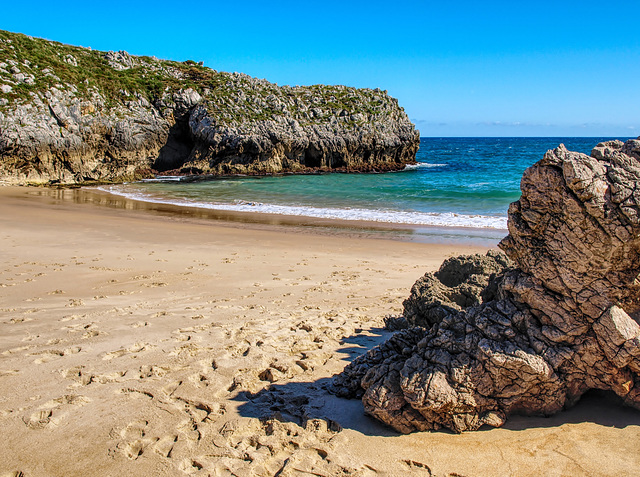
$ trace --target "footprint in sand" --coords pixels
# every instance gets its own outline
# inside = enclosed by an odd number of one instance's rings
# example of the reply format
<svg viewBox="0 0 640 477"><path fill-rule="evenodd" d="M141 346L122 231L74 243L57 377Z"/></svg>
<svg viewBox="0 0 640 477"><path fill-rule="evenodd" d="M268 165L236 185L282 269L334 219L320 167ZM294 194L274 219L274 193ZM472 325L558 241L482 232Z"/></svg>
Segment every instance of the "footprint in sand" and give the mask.
<svg viewBox="0 0 640 477"><path fill-rule="evenodd" d="M65 395L49 401L41 405L39 410L35 411L27 417L23 417L23 421L27 427L34 430L57 426L64 417L68 414L69 406L83 406L91 401L88 397L77 395ZM66 412L62 410L66 408Z"/></svg>
<svg viewBox="0 0 640 477"><path fill-rule="evenodd" d="M65 322L75 320L77 319L84 318L88 315L84 314L82 315L69 315L65 316L58 321L63 322Z"/></svg>
<svg viewBox="0 0 640 477"><path fill-rule="evenodd" d="M181 346L175 348L168 354L171 356L176 356L178 360L184 361L197 356L203 353L208 352L212 352L213 348L200 346L195 343L188 343Z"/></svg>
<svg viewBox="0 0 640 477"><path fill-rule="evenodd" d="M10 376L14 376L18 374L19 374L19 370L0 370L0 377Z"/></svg>
<svg viewBox="0 0 640 477"><path fill-rule="evenodd" d="M168 373L175 370L180 369L179 367L170 367L151 365L142 365L139 369L139 379L154 378L160 378L164 376Z"/></svg>
<svg viewBox="0 0 640 477"><path fill-rule="evenodd" d="M153 349L156 347L147 343L136 343L128 348L123 348L113 351L105 353L102 357L103 360L109 360L131 354L135 355L139 353Z"/></svg>
<svg viewBox="0 0 640 477"><path fill-rule="evenodd" d="M218 417L223 415L226 410L225 406L216 403L211 404L195 400L171 396L182 382L175 382L172 387L161 394L157 399L160 403L172 405L175 409L174 416L179 419L182 415L187 418L175 427L176 433L155 433L149 421L143 420L132 421L122 430L113 429L109 435L114 439L120 440L115 447L116 451L131 460L135 460L150 450L165 458L174 458L176 446L182 454L202 439L203 434L197 427L202 426L210 426ZM132 395L136 393L151 394L147 392L131 389L125 389L121 391Z"/></svg>
<svg viewBox="0 0 640 477"><path fill-rule="evenodd" d="M149 445L159 442L159 438L147 436L147 431L148 421L144 420L140 420L131 422L123 429L118 433L112 429L112 437L119 437L123 440L116 445L116 449L127 458L131 460L135 460L139 457L144 454Z"/></svg>
<svg viewBox="0 0 640 477"><path fill-rule="evenodd" d="M95 323L93 322L89 322L91 323L81 323L73 325L68 325L63 328L70 330L69 331L69 333L72 333L86 331L91 330L95 328Z"/></svg>
<svg viewBox="0 0 640 477"><path fill-rule="evenodd" d="M71 368L60 370L61 375L65 378L74 380L76 382L69 387L71 387L83 385L84 386L94 383L103 384L123 381L127 371L116 371L111 373L99 374L94 374L86 370L85 371L85 366L79 365Z"/></svg>
<svg viewBox="0 0 640 477"><path fill-rule="evenodd" d="M210 359L200 360L199 364L202 366L199 372L190 376L189 379L196 387L207 387L212 384L211 380L212 374L218 367L216 361Z"/></svg>
<svg viewBox="0 0 640 477"><path fill-rule="evenodd" d="M282 422L276 419L260 420L253 418L238 418L227 421L214 431L215 436L202 455L190 455L183 458L179 467L185 473L195 473L203 470L212 475L356 475L364 477L376 475L376 471L370 466L341 465L335 457L330 455L335 446L331 443L339 430L333 430L329 422L321 419L308 419L304 427L291 422Z"/></svg>
<svg viewBox="0 0 640 477"><path fill-rule="evenodd" d="M75 346L61 350L52 349L54 350L46 350L39 352L29 354L33 356L39 355L40 357L34 360L34 364L42 364L61 357L78 353L83 349L79 346Z"/></svg>
<svg viewBox="0 0 640 477"><path fill-rule="evenodd" d="M153 446L153 450L158 454L163 457L170 458L174 447L178 439L178 435L169 435L160 438Z"/></svg>
<svg viewBox="0 0 640 477"><path fill-rule="evenodd" d="M400 461L403 471L403 475L414 476L433 476L432 472L429 466L423 463L411 460L405 459ZM450 476L453 474L449 474Z"/></svg>
<svg viewBox="0 0 640 477"><path fill-rule="evenodd" d="M50 410L41 410L33 413L28 417L23 418L23 421L28 428L33 429L43 429L51 425L56 425L51 421L53 412L49 409Z"/></svg>
<svg viewBox="0 0 640 477"><path fill-rule="evenodd" d="M0 354L4 356L7 356L13 354L19 353L23 351L26 351L35 347L34 345L25 345L27 346L23 346L10 349L6 350L1 353Z"/></svg>
<svg viewBox="0 0 640 477"><path fill-rule="evenodd" d="M154 394L149 391L132 388L122 388L114 392L117 394L124 394L132 398L137 399L147 399L151 400L154 398Z"/></svg>
<svg viewBox="0 0 640 477"><path fill-rule="evenodd" d="M85 332L82 336L83 339L89 339L100 335L107 334L107 333L93 329L89 329L89 330Z"/></svg>
<svg viewBox="0 0 640 477"><path fill-rule="evenodd" d="M206 402L198 400L180 397L171 397L170 400L178 410L186 413L188 417L188 422L184 422L181 427L184 433L186 431L186 437L192 440L199 440L202 434L198 429L199 426L216 422L221 417L226 414L226 406L224 403L212 402Z"/></svg>
<svg viewBox="0 0 640 477"><path fill-rule="evenodd" d="M166 282L163 282L157 281L155 282L143 284L143 286L150 288L160 287L164 287L168 285Z"/></svg>

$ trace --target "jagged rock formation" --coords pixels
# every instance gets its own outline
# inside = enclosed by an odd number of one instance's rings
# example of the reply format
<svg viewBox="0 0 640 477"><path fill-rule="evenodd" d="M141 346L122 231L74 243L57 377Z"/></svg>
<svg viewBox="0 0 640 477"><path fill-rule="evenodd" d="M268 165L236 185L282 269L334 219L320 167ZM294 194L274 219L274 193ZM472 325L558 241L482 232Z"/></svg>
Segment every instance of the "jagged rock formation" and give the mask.
<svg viewBox="0 0 640 477"><path fill-rule="evenodd" d="M638 290L640 286L640 162L640 139L626 142L614 141L598 144L590 156L568 151L561 145L524 173L521 184L522 197L509 208L509 234L499 245L515 264L492 277L484 291L484 300L458 302L430 277L417 283L413 290L428 287L405 302L410 323L424 325L399 331L390 340L355 360L334 381L334 390L342 396L362 396L365 411L402 432L447 428L457 432L477 429L483 425L501 426L512 413L549 415L575 403L589 389L612 391L628 405L640 408L640 336ZM416 306L418 294L431 306ZM453 268L468 269L468 260ZM460 311L450 304L455 301Z"/></svg>
<svg viewBox="0 0 640 477"><path fill-rule="evenodd" d="M491 294L495 293L494 278L497 274L501 273L511 265L510 260L502 253L490 250L485 256L479 255L474 255L454 257L445 260L438 271L434 273L428 272L413 285L410 296L404 301L404 316L409 326L416 326L429 327L440 322L448 315L455 314L459 311L493 298ZM492 287L488 286L491 281Z"/></svg>
<svg viewBox="0 0 640 477"><path fill-rule="evenodd" d="M151 175L153 170L183 174L254 174L321 171L373 171L398 170L415 161L420 136L396 100L387 95L386 91L333 86L283 87L242 74L217 72L192 61L182 63L129 55L125 52L101 52L0 31L0 181L16 183L80 183L88 181L123 181Z"/></svg>

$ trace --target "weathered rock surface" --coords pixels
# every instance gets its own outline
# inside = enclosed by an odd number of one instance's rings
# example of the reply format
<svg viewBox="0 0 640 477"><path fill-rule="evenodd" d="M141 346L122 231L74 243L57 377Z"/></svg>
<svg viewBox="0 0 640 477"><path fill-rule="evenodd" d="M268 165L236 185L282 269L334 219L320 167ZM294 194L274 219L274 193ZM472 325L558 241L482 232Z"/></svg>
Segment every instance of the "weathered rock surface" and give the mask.
<svg viewBox="0 0 640 477"><path fill-rule="evenodd" d="M374 171L397 170L414 161L419 142L419 134L395 99L387 95L386 91L335 86L280 86L242 74L217 72L192 61L181 63L131 55L123 51L105 53L0 31L0 181L15 183L80 183L88 181L123 181L151 175L153 171L187 174L255 174L324 171Z"/></svg>
<svg viewBox="0 0 640 477"><path fill-rule="evenodd" d="M429 274L417 282L405 306L408 322L418 326L398 332L385 343L354 360L334 381L335 392L346 397L362 396L365 411L402 432L447 428L457 432L477 429L483 425L501 426L510 413L549 415L575 403L589 389L612 391L629 405L640 409L640 336L638 295L640 262L640 139L625 142L615 141L598 144L590 156L565 150L564 145L546 153L543 159L524 172L521 185L522 197L509 208L509 234L499 245L514 263L514 269L500 259L501 270L493 278L469 279L462 278L449 282ZM473 276L468 257L453 266L464 277ZM476 283L469 295L454 290L464 281ZM455 260L442 266L450 269ZM485 281L488 286L478 293Z"/></svg>
<svg viewBox="0 0 640 477"><path fill-rule="evenodd" d="M409 326L417 326L428 327L440 322L448 315L455 314L459 311L493 298L491 293L495 293L495 286L489 287L496 275L502 272L511 265L510 260L502 253L490 250L485 256L479 255L474 255L454 257L445 260L438 271L434 273L428 272L413 285L410 296L404 301L404 316Z"/></svg>

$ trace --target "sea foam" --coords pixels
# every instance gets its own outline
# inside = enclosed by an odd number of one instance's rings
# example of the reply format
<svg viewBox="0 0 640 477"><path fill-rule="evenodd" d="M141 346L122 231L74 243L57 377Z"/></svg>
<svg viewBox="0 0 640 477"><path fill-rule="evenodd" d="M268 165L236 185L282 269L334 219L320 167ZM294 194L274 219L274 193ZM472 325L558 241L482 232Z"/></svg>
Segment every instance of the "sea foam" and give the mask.
<svg viewBox="0 0 640 477"><path fill-rule="evenodd" d="M431 163L426 163L422 162L420 163L414 164L410 164L406 165L404 170L410 170L423 169L436 168L447 167L448 165L449 164Z"/></svg>
<svg viewBox="0 0 640 477"><path fill-rule="evenodd" d="M232 203L217 203L177 198L169 199L138 191L129 191L124 189L126 186L101 186L97 189L116 195L135 200L153 203L235 212L246 212L329 219L429 226L481 228L507 230L507 218L503 216L472 215L449 212L443 213L432 213L378 209L350 208L323 208L307 206L283 205L237 200Z"/></svg>

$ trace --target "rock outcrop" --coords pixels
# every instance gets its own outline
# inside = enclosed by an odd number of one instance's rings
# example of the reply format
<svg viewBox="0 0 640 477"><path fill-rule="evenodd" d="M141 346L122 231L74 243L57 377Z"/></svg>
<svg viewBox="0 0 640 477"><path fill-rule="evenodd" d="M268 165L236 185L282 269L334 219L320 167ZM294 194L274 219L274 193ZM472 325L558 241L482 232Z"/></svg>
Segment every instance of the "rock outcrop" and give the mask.
<svg viewBox="0 0 640 477"><path fill-rule="evenodd" d="M491 300L495 291L495 277L509 267L511 263L504 253L489 251L486 256L476 255L453 257L445 260L438 271L434 273L427 273L413 285L410 296L404 301L404 316L409 326L429 327L442 321L445 317L482 302Z"/></svg>
<svg viewBox="0 0 640 477"><path fill-rule="evenodd" d="M575 403L589 389L612 391L626 404L640 409L640 328L639 321L640 248L640 140L614 141L598 144L590 156L568 151L562 144L525 172L521 181L522 197L509 208L509 235L499 244L514 265L491 253L483 260L500 265L485 271L469 264L481 260L473 257L445 263L437 274L424 276L416 285L405 305L408 325L419 325L397 332L391 339L354 360L334 381L334 391L343 396L362 396L366 412L402 432L447 428L457 432L477 429L483 425L501 426L509 414L549 415ZM437 277L452 266L462 273L449 283ZM474 287L465 287L464 282L474 282Z"/></svg>
<svg viewBox="0 0 640 477"><path fill-rule="evenodd" d="M131 55L125 52L101 52L0 31L0 181L15 183L81 183L89 181L124 181L168 171L177 174L257 174L324 171L374 171L397 170L414 161L419 142L419 134L395 99L379 89L359 89L342 86L280 86L242 74L218 72L191 61L181 63Z"/></svg>

